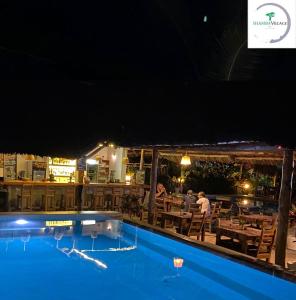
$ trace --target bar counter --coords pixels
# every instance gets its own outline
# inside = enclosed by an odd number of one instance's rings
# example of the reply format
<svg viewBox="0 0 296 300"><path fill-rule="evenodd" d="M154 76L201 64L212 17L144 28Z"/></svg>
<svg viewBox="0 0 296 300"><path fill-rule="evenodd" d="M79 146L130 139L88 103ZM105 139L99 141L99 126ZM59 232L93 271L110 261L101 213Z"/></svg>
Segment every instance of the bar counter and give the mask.
<svg viewBox="0 0 296 300"><path fill-rule="evenodd" d="M68 211L79 210L120 210L120 203L123 196L127 194L132 194L140 197L144 197L145 191L150 189L150 185L142 185L119 183L92 183L88 184L74 183L61 183L45 181L26 181L16 180L14 181L6 181L0 183L1 198L0 211L55 211L64 210Z"/></svg>

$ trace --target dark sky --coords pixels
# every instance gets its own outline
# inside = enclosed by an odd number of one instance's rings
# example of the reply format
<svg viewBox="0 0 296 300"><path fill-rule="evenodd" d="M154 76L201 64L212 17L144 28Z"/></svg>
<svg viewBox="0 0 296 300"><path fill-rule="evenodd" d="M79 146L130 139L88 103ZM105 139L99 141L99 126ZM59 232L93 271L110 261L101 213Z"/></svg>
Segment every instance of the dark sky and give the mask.
<svg viewBox="0 0 296 300"><path fill-rule="evenodd" d="M246 38L246 1L232 0L209 0L205 1L179 0L80 1L44 0L2 0L0 4L0 77L2 81L0 91L2 128L0 151L32 152L43 154L79 154L103 139L112 139L122 144L139 143L157 143L213 142L237 139L257 139L276 144L294 145L294 110L286 103L291 97L286 94L294 92L296 58L294 50L249 50L243 47L231 73L231 82L226 81L234 55ZM208 15L208 23L203 22L204 15Z"/></svg>
<svg viewBox="0 0 296 300"><path fill-rule="evenodd" d="M187 0L131 0L125 1L115 0L103 1L35 0L24 1L18 0L2 0L0 4L0 79L69 79L88 80L92 79L113 80L165 80L169 79L184 80L222 80L227 78L231 62L236 51L246 39L247 29L246 30L247 0L209 0L205 1ZM249 50L244 46L234 67L231 79L295 79L295 73L290 70L296 67L295 50L260 50ZM208 22L204 24L203 19L206 14Z"/></svg>
<svg viewBox="0 0 296 300"><path fill-rule="evenodd" d="M266 141L275 144L295 145L295 133L294 110L283 92L285 85L273 86L268 82L246 83L207 83L172 81L94 81L85 82L60 80L62 81L13 81L1 82L0 96L2 100L1 148L8 151L21 151L45 154L80 154L98 142L108 139L124 145L146 143L164 143L215 142L252 139Z"/></svg>

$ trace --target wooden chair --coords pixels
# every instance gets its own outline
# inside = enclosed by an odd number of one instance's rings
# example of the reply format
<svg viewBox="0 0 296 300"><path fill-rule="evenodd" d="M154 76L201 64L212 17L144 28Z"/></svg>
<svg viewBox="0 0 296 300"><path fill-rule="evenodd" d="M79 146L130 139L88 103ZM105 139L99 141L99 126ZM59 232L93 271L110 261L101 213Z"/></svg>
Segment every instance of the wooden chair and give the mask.
<svg viewBox="0 0 296 300"><path fill-rule="evenodd" d="M147 222L148 222L148 217L149 215L148 210L147 210L143 207L142 206L140 213L140 221Z"/></svg>
<svg viewBox="0 0 296 300"><path fill-rule="evenodd" d="M270 260L271 253L274 243L276 230L275 227L270 228L272 229L267 229L263 227L261 231L261 235L258 241L257 241L253 244L248 245L248 254L260 259L265 259L268 263Z"/></svg>
<svg viewBox="0 0 296 300"><path fill-rule="evenodd" d="M202 212L193 212L192 215L190 222L190 224L186 233L187 236L197 236L197 240L201 239L203 242L204 238L204 226L205 222L206 214L205 212L201 213Z"/></svg>
<svg viewBox="0 0 296 300"><path fill-rule="evenodd" d="M162 206L155 205L154 209L153 220L153 225L161 225L162 217L162 212L164 212L164 207Z"/></svg>
<svg viewBox="0 0 296 300"><path fill-rule="evenodd" d="M222 204L220 201L219 203L215 203L211 205L211 212L210 216L206 218L205 225L209 230L210 234L212 231L212 226L213 224L219 217L220 212Z"/></svg>

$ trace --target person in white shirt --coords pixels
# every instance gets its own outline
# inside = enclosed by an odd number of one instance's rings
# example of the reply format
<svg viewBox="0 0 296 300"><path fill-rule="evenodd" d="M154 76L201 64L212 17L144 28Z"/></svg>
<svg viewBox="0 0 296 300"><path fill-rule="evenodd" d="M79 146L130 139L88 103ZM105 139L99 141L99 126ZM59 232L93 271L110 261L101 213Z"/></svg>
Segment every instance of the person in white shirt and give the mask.
<svg viewBox="0 0 296 300"><path fill-rule="evenodd" d="M210 204L209 200L205 197L205 193L203 192L199 192L198 195L198 199L196 203L200 205L201 205L201 213L206 212L206 217L210 216L211 211Z"/></svg>

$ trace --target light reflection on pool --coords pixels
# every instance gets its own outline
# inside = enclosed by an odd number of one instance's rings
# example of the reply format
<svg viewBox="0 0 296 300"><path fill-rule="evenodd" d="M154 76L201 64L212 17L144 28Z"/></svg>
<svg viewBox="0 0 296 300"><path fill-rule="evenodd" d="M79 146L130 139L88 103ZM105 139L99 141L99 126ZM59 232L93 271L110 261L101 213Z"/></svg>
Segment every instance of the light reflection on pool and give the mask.
<svg viewBox="0 0 296 300"><path fill-rule="evenodd" d="M27 224L18 224L13 220L0 221L0 254L1 300L28 299L32 300L67 299L71 300L94 299L244 299L287 299L296 293L296 285L210 253L133 226L121 222L117 220L103 220L95 221L87 218L83 220L47 220L43 219L35 220L26 219Z"/></svg>

